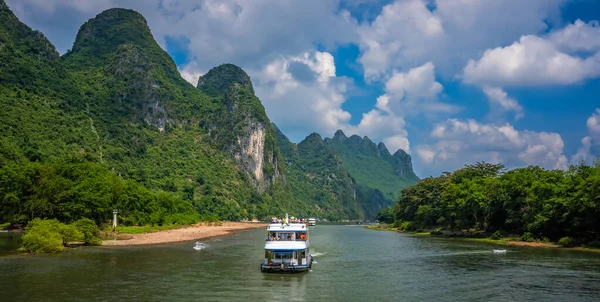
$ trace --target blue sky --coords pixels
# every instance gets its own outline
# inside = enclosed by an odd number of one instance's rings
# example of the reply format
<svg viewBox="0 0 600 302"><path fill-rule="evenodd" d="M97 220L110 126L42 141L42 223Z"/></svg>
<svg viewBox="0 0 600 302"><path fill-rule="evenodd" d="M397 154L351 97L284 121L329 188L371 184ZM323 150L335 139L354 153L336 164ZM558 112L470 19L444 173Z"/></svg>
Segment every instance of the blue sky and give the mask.
<svg viewBox="0 0 600 302"><path fill-rule="evenodd" d="M383 141L392 153L400 147L411 154L416 174L422 177L456 169L481 160L505 163L510 168L531 165L562 169L581 160L589 162L600 154L600 24L600 0L507 0L499 1L477 0L317 0L295 1L260 0L253 1L233 0L81 0L7 0L8 4L22 21L44 33L62 54L70 48L80 25L103 10L112 7L132 8L144 14L158 43L172 56L184 78L194 85L199 76L220 63L235 63L248 72L269 116L293 141L298 142L312 132L331 137L338 128L350 134L366 135L376 142Z"/></svg>

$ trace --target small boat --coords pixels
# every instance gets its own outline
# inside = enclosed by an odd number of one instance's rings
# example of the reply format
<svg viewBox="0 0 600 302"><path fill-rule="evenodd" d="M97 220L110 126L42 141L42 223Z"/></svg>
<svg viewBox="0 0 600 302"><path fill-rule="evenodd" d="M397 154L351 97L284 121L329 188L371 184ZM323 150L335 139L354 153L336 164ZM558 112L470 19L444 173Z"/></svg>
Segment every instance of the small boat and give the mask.
<svg viewBox="0 0 600 302"><path fill-rule="evenodd" d="M493 249L493 253L496 254L504 254L508 251L504 249L505 250L501 250Z"/></svg>
<svg viewBox="0 0 600 302"><path fill-rule="evenodd" d="M316 226L316 219L314 218L309 218L308 221L308 225L311 226Z"/></svg>
<svg viewBox="0 0 600 302"><path fill-rule="evenodd" d="M265 246L265 255L263 263L260 266L261 272L301 272L308 271L312 266L312 257L309 251L309 244L310 240L307 225L303 223L290 223L287 213L286 218L279 223L272 223L268 225Z"/></svg>
<svg viewBox="0 0 600 302"><path fill-rule="evenodd" d="M194 247L192 248L195 250L201 250L205 248L207 246L204 243L200 242L196 242Z"/></svg>

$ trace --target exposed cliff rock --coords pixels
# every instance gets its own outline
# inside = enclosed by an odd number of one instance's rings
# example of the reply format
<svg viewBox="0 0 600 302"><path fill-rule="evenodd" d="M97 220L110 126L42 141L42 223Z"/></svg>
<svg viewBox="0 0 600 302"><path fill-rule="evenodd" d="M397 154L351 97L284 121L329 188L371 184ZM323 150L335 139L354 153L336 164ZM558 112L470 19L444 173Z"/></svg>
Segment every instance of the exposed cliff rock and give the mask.
<svg viewBox="0 0 600 302"><path fill-rule="evenodd" d="M232 64L224 64L212 69L198 80L198 88L213 97L216 103L221 104L216 119L208 124L210 133L218 147L235 158L238 165L250 178L253 184L259 193L264 193L276 180L282 179L281 162L280 164L281 155L275 137L275 132L260 101L254 94L252 83L248 75L240 68Z"/></svg>

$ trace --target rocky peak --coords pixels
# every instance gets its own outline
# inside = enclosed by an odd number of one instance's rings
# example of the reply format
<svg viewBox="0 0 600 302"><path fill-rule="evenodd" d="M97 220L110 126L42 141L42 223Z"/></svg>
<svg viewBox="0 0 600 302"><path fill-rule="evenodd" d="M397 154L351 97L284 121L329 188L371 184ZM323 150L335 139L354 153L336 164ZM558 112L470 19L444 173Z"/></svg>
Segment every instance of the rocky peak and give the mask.
<svg viewBox="0 0 600 302"><path fill-rule="evenodd" d="M380 142L377 147L378 150L380 155L383 156L391 156L391 153L390 155L389 151L386 146L383 142Z"/></svg>
<svg viewBox="0 0 600 302"><path fill-rule="evenodd" d="M321 136L317 133L315 133L313 132L302 141L298 144L301 145L309 145L318 146L323 145L323 140Z"/></svg>
<svg viewBox="0 0 600 302"><path fill-rule="evenodd" d="M154 46L156 43L153 38L145 18L139 13L133 10L120 8L113 8L106 10L84 23L80 28L72 48L68 53L84 52L98 56L104 56L116 51L119 45L128 44L136 44L143 48Z"/></svg>
<svg viewBox="0 0 600 302"><path fill-rule="evenodd" d="M255 96L251 80L247 73L239 67L232 64L223 64L208 71L204 76L200 77L197 88L206 94L215 98L219 107L210 125L213 142L224 152L235 158L237 164L250 178L252 183L259 193L265 192L275 180L280 178L282 171L280 150L277 144L277 133L268 118L262 102Z"/></svg>
<svg viewBox="0 0 600 302"><path fill-rule="evenodd" d="M348 138L346 136L342 130L337 130L334 135L333 138L334 139L340 141L342 141Z"/></svg>
<svg viewBox="0 0 600 302"><path fill-rule="evenodd" d="M232 64L223 64L209 70L207 73L199 78L197 87L206 93L212 96L224 95L231 86L237 84L244 88L249 90L251 94L254 94L253 86L250 78L242 68Z"/></svg>

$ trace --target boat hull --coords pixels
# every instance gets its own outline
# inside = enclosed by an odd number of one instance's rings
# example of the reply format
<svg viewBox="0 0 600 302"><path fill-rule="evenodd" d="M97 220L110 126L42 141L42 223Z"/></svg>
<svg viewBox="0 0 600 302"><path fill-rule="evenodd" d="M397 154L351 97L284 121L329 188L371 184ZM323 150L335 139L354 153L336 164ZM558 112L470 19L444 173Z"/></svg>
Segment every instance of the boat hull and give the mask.
<svg viewBox="0 0 600 302"><path fill-rule="evenodd" d="M287 265L275 264L269 265L264 263L260 265L260 268L261 272L266 273L298 273L305 272L311 269L312 267L312 263L313 261L311 256L308 265Z"/></svg>

